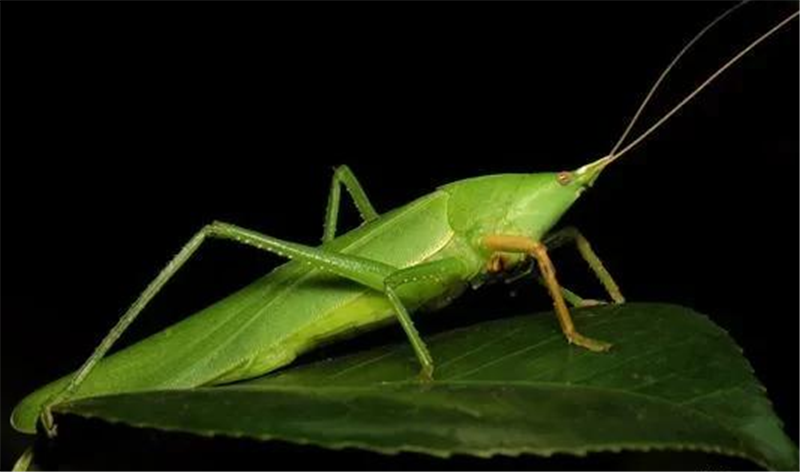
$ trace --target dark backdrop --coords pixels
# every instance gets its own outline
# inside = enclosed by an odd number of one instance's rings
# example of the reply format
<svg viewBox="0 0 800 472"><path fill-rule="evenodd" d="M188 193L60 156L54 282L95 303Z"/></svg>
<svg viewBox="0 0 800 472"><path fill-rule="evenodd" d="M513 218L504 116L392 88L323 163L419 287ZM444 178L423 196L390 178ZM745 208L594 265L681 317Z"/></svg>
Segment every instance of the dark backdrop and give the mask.
<svg viewBox="0 0 800 472"><path fill-rule="evenodd" d="M78 366L125 308L174 253L202 225L216 218L306 244L318 242L332 167L347 162L358 175L379 211L398 206L448 181L488 173L550 171L574 168L607 152L656 76L691 36L731 4L719 2L566 2L562 3L428 4L4 4L2 19L3 117L2 164L2 466L7 469L25 441L6 424L11 407L29 390ZM751 53L654 136L608 171L565 219L584 230L630 300L679 302L708 314L741 344L793 439L797 440L798 356L797 254L798 102L797 22ZM125 336L126 343L188 315L273 267L278 258L214 241ZM643 118L648 125L745 44L797 8L795 3L755 1L714 31L680 65ZM501 287L469 295L469 303L515 312L548 309L549 301L534 284L522 284L517 298ZM556 254L562 280L595 297L602 294L576 256ZM345 463L325 462L320 467L358 467L361 455ZM276 453L264 468L291 468ZM412 457L403 466L447 467ZM466 461L457 466L491 468L506 464ZM590 458L574 467L603 467ZM402 340L393 330L376 335ZM509 467L535 467L524 460Z"/></svg>

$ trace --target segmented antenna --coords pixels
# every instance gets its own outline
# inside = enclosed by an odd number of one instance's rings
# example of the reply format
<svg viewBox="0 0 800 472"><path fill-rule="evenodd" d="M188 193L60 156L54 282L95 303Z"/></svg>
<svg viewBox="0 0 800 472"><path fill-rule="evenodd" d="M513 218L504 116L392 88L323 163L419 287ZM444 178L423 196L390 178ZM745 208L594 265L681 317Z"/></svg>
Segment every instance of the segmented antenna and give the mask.
<svg viewBox="0 0 800 472"><path fill-rule="evenodd" d="M616 160L637 145L658 128L725 71L733 65L751 50L791 21L800 15L800 10L790 15L751 43L723 65L700 85L654 124L621 150L615 153L621 142L627 134L655 89L663 78L669 71L681 55L706 31L714 24L737 8L741 6L743 2L725 12L702 31L687 45L664 72L654 86L641 106L620 140L608 156L607 164Z"/></svg>

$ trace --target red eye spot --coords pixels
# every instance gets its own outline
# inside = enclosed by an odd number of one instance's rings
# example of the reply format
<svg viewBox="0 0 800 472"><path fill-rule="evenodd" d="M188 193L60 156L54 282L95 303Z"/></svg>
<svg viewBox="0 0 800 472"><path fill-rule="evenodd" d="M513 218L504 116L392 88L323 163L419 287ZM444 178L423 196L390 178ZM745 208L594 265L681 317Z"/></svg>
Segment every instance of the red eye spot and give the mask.
<svg viewBox="0 0 800 472"><path fill-rule="evenodd" d="M570 172L564 171L557 174L557 181L562 185L566 185L570 183L572 179L572 176Z"/></svg>

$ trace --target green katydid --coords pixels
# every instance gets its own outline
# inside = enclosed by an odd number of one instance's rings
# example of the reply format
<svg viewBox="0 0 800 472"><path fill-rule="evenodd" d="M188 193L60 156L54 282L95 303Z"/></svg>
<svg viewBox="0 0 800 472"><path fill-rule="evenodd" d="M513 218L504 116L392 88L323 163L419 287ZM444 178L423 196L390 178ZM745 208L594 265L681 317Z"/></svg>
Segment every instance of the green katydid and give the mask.
<svg viewBox="0 0 800 472"><path fill-rule="evenodd" d="M422 377L431 378L435 364L408 314L418 309L443 305L479 279L493 272L506 273L533 258L552 297L566 340L591 350L604 351L611 344L582 336L571 321L566 301L578 306L584 301L560 287L547 251L568 242L575 242L615 303L625 299L582 235L575 230L550 231L586 188L592 185L604 168L634 147L752 47L797 16L796 12L736 56L636 140L622 148L628 130L609 154L572 172L493 175L451 183L402 207L379 216L351 171L341 166L333 176L322 246L311 247L284 241L224 223L213 223L197 233L138 299L80 370L39 389L19 403L11 418L16 429L33 433L37 417L44 411L45 426L51 427L47 407L61 400L117 392L164 388L186 388L223 383L257 376L291 363L296 356L333 337L350 334L355 330L398 320L407 334L422 367ZM230 239L294 259L255 283L170 328L104 359L104 354L165 283L207 238ZM366 224L339 237L336 233L342 184L351 195Z"/></svg>

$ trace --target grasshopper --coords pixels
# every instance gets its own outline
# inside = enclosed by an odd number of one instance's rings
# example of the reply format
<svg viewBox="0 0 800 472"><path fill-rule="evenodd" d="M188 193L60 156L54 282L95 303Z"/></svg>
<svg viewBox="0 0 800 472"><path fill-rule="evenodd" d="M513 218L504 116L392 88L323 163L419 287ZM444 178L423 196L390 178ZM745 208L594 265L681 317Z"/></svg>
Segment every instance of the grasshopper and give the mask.
<svg viewBox="0 0 800 472"><path fill-rule="evenodd" d="M615 147L609 153L576 169L558 172L489 175L452 182L401 207L379 215L353 172L346 166L337 167L332 179L321 246L314 247L284 240L228 223L214 221L194 235L137 299L79 370L48 384L23 399L12 413L12 425L22 432L33 433L39 416L50 434L55 431L48 408L61 401L111 393L163 389L181 389L226 383L258 376L287 365L322 342L399 321L420 363L420 378L427 382L435 378L434 362L410 315L419 310L440 308L489 276L515 274L528 263L550 294L562 332L569 343L598 353L610 349L613 340L597 340L583 335L571 319L568 303L578 307L588 302L562 287L548 252L567 243L575 245L614 303L624 303L621 291L584 236L576 228L554 229L559 221L608 166L634 148L752 48L797 17L795 12L740 52L643 133L626 145L625 139L650 96L644 102ZM160 290L209 238L228 240L292 259L252 284L184 320L117 353L105 356L115 342ZM362 226L343 234L337 233L343 187L351 197L363 220ZM674 60L653 88L652 93L674 64Z"/></svg>

